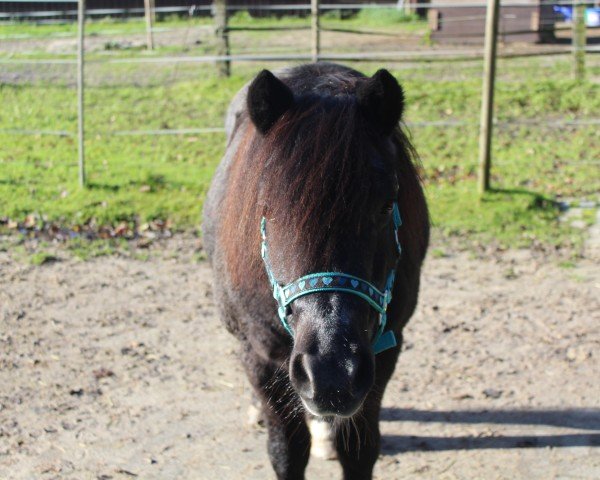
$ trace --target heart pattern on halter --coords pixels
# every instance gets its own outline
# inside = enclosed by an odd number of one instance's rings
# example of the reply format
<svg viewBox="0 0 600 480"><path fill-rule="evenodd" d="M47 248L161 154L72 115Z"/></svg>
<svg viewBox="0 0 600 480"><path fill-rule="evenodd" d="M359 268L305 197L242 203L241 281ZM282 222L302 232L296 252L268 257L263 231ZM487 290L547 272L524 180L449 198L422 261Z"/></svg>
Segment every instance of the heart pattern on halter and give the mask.
<svg viewBox="0 0 600 480"><path fill-rule="evenodd" d="M322 273L308 275L297 280L283 287L283 295L286 300L287 305L299 297L309 293L321 291L339 291L357 294L369 302L376 308L384 307L386 303L386 293L380 291L368 282L361 281L350 275L342 273Z"/></svg>

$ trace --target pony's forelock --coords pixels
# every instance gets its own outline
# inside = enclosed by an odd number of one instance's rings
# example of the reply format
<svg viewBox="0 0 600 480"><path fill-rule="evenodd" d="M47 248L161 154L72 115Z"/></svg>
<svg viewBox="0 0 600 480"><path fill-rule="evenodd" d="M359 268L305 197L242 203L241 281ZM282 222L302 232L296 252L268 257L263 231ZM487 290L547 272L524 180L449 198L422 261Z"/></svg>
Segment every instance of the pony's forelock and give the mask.
<svg viewBox="0 0 600 480"><path fill-rule="evenodd" d="M236 204L225 211L236 211L240 214L224 222L224 228L236 234L227 250L238 258L246 258L245 264L252 270L262 268L255 253L260 249L259 225L261 216L267 216L270 229L285 232L284 239L289 249L316 256L325 264L337 241L346 233L355 232L369 205L370 191L373 187L374 169L371 161L378 144L388 141L363 115L353 94L321 97L310 96L300 100L279 119L266 135L259 135L250 124L244 136L244 145L238 150L238 156L246 157L247 164L243 172L234 172L238 168L242 168L240 161L232 166L231 185L226 201ZM400 164L412 169L413 150L403 132L398 127L390 137L397 150L392 162L390 174L399 174L403 169ZM234 271L233 276L243 273Z"/></svg>
<svg viewBox="0 0 600 480"><path fill-rule="evenodd" d="M263 209L273 221L300 234L322 248L326 247L325 240L330 230L343 231L350 218L359 218L368 198L369 183L368 146L366 127L353 99L349 97L305 105L298 105L284 116L268 135L261 153L264 157L260 162L260 202Z"/></svg>

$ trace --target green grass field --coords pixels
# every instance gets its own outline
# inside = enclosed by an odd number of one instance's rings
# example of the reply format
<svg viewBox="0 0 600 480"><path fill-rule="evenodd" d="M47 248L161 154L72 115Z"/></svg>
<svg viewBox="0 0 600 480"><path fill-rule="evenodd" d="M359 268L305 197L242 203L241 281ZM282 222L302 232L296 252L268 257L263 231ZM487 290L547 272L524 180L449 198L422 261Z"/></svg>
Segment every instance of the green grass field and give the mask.
<svg viewBox="0 0 600 480"><path fill-rule="evenodd" d="M18 82L0 83L0 217L21 221L29 215L66 225L102 224L169 219L176 229L189 230L199 226L203 200L212 174L224 150L224 133L168 136L117 136L118 131L221 127L229 99L263 66L235 64L232 78L217 79L212 65L190 65L178 72L174 67L152 66L156 80L139 86L137 65L99 66L86 93L87 160L88 188L80 189L77 184L77 150L74 136L26 135L12 133L18 129L76 132L76 93L72 86L58 82L38 82L34 74ZM579 246L583 234L558 220L559 212L554 201L566 198L599 200L600 183L597 163L600 156L598 125L550 126L525 123L540 120L590 119L600 113L600 84L591 81L578 84L569 79L569 58L560 56L549 63L548 58L500 61L495 116L499 124L494 140L493 191L480 200L476 193L476 174L481 62L474 62L388 66L402 83L407 95L406 121L422 161L426 189L434 225L439 231L481 242L493 240L505 246L527 246L536 241L549 245ZM421 126L417 123L432 121L464 122L453 126ZM353 64L366 73L374 72L380 64ZM0 26L0 36L9 34ZM113 72L120 80L111 81Z"/></svg>

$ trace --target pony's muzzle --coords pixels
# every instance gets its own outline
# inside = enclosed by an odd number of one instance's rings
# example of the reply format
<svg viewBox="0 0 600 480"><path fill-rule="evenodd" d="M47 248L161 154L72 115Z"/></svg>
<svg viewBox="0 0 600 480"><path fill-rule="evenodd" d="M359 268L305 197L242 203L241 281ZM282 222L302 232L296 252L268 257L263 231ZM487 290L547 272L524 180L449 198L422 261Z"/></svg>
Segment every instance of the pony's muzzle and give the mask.
<svg viewBox="0 0 600 480"><path fill-rule="evenodd" d="M368 392L372 386L374 378L374 363L371 354L367 355L351 354L344 357L333 355L324 356L298 352L292 354L290 369L290 377L292 385L300 397L308 411L314 415L350 417L359 410Z"/></svg>

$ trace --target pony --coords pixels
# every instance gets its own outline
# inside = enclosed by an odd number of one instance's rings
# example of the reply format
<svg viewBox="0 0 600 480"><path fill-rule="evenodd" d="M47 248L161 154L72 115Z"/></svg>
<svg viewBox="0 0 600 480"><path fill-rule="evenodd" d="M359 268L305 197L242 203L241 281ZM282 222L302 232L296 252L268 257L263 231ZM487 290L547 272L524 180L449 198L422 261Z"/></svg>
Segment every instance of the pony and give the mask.
<svg viewBox="0 0 600 480"><path fill-rule="evenodd" d="M401 350L403 329L416 308L421 267L429 242L429 216L418 172L416 153L399 124L404 108L404 92L394 77L384 68L369 77L347 67L325 62L294 67L274 73L264 69L233 98L226 117L227 148L207 194L203 217L203 243L214 273L214 294L224 325L239 341L243 366L258 400L268 433L267 448L277 479L303 479L311 448L311 431L321 431L314 444L328 438L347 479L370 479L380 450L379 414L382 398Z"/></svg>

